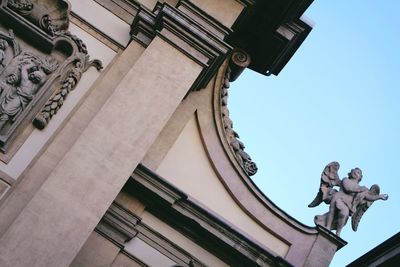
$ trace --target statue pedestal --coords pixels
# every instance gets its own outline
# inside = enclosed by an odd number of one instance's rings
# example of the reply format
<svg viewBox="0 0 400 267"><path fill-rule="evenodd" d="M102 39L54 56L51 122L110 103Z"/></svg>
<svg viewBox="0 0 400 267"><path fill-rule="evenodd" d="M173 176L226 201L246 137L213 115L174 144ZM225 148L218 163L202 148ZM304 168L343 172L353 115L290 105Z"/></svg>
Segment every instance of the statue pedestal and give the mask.
<svg viewBox="0 0 400 267"><path fill-rule="evenodd" d="M312 248L310 253L305 262L304 266L328 266L333 258L336 252L347 244L347 242L341 238L324 227L317 224L317 231L320 233L317 238Z"/></svg>

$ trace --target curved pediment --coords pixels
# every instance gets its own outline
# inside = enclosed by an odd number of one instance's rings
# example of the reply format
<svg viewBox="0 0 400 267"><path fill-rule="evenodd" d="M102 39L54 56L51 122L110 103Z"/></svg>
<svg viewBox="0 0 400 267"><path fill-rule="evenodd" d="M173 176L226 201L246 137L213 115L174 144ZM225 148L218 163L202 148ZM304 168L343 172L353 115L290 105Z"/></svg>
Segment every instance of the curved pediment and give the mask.
<svg viewBox="0 0 400 267"><path fill-rule="evenodd" d="M244 159L249 159L248 163L253 162L244 150L240 151L233 146L235 142L240 142L234 134L227 107L227 92L229 85L229 62L227 61L204 90L193 92L185 98L144 159L142 163L223 220L236 229L265 247L271 252L284 258L296 266L301 266L317 240L322 235L333 243L340 245L333 234L320 228L305 226L280 209L264 195L252 181L244 165Z"/></svg>

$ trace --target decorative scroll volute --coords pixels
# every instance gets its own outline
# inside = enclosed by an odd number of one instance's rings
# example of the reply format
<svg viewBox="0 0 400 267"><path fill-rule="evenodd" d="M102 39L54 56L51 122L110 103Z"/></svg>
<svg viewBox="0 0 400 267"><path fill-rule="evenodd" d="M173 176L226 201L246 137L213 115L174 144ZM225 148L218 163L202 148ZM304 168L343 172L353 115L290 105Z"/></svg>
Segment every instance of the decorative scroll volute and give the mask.
<svg viewBox="0 0 400 267"><path fill-rule="evenodd" d="M90 61L86 47L82 40L68 31L69 19L69 3L64 0L3 0L0 4L0 150L6 153L10 145L31 120L38 129L43 129L62 105L69 92L74 89L83 73L89 66L94 66L99 70L102 66L99 60Z"/></svg>
<svg viewBox="0 0 400 267"><path fill-rule="evenodd" d="M244 152L245 146L242 141L239 140L239 136L235 130L233 130L233 123L229 115L228 102L228 90L230 86L230 81L236 79L240 74L250 63L250 59L248 55L243 51L239 50L235 50L232 54L230 63L229 64L224 75L223 80L221 91L221 107L222 119L225 135L238 163L242 167L246 174L250 176L254 175L257 171L257 166L252 160L248 153Z"/></svg>
<svg viewBox="0 0 400 267"><path fill-rule="evenodd" d="M233 51L230 61L231 60L229 65L230 71L230 77L229 81L232 82L236 80L244 70L244 69L250 65L251 61L250 57L247 53L242 50L237 49Z"/></svg>

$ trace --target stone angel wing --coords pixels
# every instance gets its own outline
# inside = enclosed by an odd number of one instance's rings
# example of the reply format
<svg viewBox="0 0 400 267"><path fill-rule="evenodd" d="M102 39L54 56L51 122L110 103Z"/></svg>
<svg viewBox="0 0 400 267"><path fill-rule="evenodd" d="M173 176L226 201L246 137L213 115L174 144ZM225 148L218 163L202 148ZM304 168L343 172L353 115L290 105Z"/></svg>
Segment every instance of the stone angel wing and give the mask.
<svg viewBox="0 0 400 267"><path fill-rule="evenodd" d="M353 215L352 216L352 230L357 231L358 226L361 219L363 215L372 204L375 200L381 199L385 200L389 197L386 195L380 195L380 189L378 185L374 184L375 185L372 185L370 189L359 193L356 195L353 201L353 208L355 211Z"/></svg>
<svg viewBox="0 0 400 267"><path fill-rule="evenodd" d="M339 177L338 172L340 165L338 162L334 161L334 162L329 163L324 169L321 175L321 181L319 191L314 199L308 206L309 207L315 207L319 205L320 203L324 202L327 204L329 204L333 194L337 192L338 191L332 187L336 186L340 186L341 181Z"/></svg>

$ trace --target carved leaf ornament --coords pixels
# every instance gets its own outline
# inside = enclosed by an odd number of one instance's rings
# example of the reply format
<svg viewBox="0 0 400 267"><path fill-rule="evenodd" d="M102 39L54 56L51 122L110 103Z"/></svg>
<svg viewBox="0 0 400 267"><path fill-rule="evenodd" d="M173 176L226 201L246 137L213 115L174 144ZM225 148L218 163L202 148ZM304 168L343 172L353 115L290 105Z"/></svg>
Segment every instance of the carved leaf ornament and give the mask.
<svg viewBox="0 0 400 267"><path fill-rule="evenodd" d="M228 90L230 86L231 74L232 71L230 66L228 66L223 78L223 81L221 91L221 109L223 125L225 133L227 139L231 149L235 156L237 161L247 175L251 176L255 174L258 169L256 163L254 163L248 153L244 152L245 146L242 141L239 140L239 136L237 132L233 129L233 123L229 116L228 101ZM241 63L249 61L246 54L237 51L232 54L232 59L234 66L241 65Z"/></svg>

